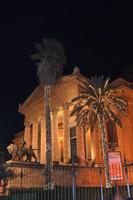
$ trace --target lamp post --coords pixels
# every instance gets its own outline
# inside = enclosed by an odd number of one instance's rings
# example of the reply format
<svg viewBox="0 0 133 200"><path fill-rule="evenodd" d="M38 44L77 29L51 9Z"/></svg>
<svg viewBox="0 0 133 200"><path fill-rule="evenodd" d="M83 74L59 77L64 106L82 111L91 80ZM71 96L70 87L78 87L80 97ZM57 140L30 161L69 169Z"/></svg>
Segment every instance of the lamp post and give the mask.
<svg viewBox="0 0 133 200"><path fill-rule="evenodd" d="M73 156L72 161L72 199L75 200L76 200L76 187L75 178L76 174L75 165L75 161Z"/></svg>
<svg viewBox="0 0 133 200"><path fill-rule="evenodd" d="M63 152L63 136L60 136L59 140L60 138L60 161L63 162L64 161Z"/></svg>

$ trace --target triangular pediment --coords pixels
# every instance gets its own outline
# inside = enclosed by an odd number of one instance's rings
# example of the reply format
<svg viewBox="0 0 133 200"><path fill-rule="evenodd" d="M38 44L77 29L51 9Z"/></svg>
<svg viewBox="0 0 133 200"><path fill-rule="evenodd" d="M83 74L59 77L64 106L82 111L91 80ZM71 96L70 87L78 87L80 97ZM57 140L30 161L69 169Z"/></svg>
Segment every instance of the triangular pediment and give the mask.
<svg viewBox="0 0 133 200"><path fill-rule="evenodd" d="M51 91L52 95L51 95L52 97L58 95L60 95L60 93L64 93L66 90L70 90L73 86L74 85L79 83L77 82L81 80L79 79L85 79L85 77L81 74L80 73L79 69L76 67L75 66L73 73L69 75L63 76L62 78L56 85L52 86ZM44 93L43 87L44 86L40 85L38 86L37 86L35 90L32 93L23 103L24 104L19 105L19 112L22 113L24 109L30 106L36 102L38 102L41 98L43 101L43 91Z"/></svg>
<svg viewBox="0 0 133 200"><path fill-rule="evenodd" d="M23 109L24 109L35 102L39 100L39 98L43 97L43 88L41 86L37 86L35 89L27 99L21 104L19 104L19 112L21 113L22 112L23 114Z"/></svg>

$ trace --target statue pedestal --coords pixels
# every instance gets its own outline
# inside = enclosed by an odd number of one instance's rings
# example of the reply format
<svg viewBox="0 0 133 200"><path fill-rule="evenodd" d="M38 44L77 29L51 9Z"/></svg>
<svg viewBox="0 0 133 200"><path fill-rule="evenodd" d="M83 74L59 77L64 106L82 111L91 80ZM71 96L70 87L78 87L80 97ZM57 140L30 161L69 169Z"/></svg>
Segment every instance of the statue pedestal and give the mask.
<svg viewBox="0 0 133 200"><path fill-rule="evenodd" d="M12 161L8 161L3 165L5 168L5 169L11 172L12 176L8 178L8 180L6 188L9 189L21 189L34 188L38 188L43 187L44 183L44 178L43 173L44 169L44 165L39 164L41 163L33 162L26 162Z"/></svg>

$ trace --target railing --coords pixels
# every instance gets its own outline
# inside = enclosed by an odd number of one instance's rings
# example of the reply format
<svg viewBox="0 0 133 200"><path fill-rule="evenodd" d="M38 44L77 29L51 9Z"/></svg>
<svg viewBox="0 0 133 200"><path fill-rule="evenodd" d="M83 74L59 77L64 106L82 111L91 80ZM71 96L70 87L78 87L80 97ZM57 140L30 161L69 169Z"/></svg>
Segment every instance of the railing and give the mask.
<svg viewBox="0 0 133 200"><path fill-rule="evenodd" d="M120 194L123 200L133 197L133 164L123 166L122 172L122 176L118 177L114 173L114 177L111 182L113 187L107 189L105 186L105 177L104 168L100 167L75 166L54 166L53 174L54 180L54 190L46 190L44 186L45 181L44 172L44 165L17 163L11 163L0 166L0 175L1 179L0 192L0 200L114 200L116 194ZM113 170L118 172L118 168Z"/></svg>

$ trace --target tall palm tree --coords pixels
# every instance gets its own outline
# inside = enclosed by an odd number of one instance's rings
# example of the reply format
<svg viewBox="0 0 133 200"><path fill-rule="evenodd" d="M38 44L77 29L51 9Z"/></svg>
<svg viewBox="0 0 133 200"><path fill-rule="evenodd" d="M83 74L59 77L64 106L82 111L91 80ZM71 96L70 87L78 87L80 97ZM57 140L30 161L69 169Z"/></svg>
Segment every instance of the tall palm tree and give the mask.
<svg viewBox="0 0 133 200"><path fill-rule="evenodd" d="M77 125L83 127L85 124L92 132L97 122L100 128L101 138L103 153L103 158L105 170L106 186L107 187L111 187L111 184L109 174L108 153L106 134L106 124L107 122L111 123L115 123L122 127L121 121L119 117L120 113L127 115L128 111L128 104L127 99L122 93L122 91L115 86L109 82L109 78L106 79L105 80L103 76L98 77L91 77L91 79L86 81L81 82L81 94L78 96L72 99L72 103L74 103L74 107L71 113L71 115L76 115L77 117Z"/></svg>
<svg viewBox="0 0 133 200"><path fill-rule="evenodd" d="M45 111L46 129L46 164L45 171L46 179L45 184L48 189L52 187L53 181L53 173L52 154L52 135L51 126L50 107L50 89L52 85L53 85L60 79L63 72L63 68L66 62L66 58L64 49L62 45L57 41L55 39L43 38L42 42L40 43L36 43L35 46L37 53L32 54L32 59L36 61L37 67L37 74L39 78L41 84L43 84L44 88L44 98L45 108L44 113Z"/></svg>

